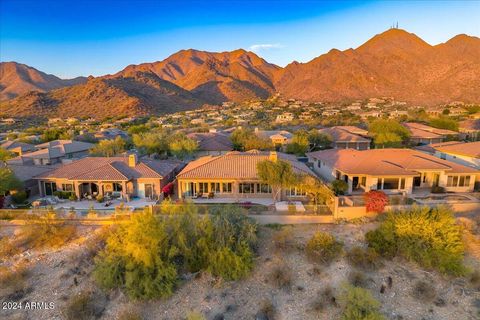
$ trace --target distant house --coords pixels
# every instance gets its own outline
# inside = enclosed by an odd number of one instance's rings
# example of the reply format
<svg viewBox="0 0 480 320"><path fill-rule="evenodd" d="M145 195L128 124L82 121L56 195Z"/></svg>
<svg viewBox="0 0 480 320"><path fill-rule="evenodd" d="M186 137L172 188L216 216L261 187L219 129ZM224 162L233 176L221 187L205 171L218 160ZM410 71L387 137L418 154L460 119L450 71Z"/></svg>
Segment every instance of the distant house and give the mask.
<svg viewBox="0 0 480 320"><path fill-rule="evenodd" d="M34 146L39 150L27 153L24 153L16 158L11 159L7 162L15 164L50 165L62 163L62 161L72 159L78 159L86 156L89 154L89 150L95 146L89 143L71 140L56 140Z"/></svg>
<svg viewBox="0 0 480 320"><path fill-rule="evenodd" d="M174 179L176 173L183 167L183 163L178 161L162 160L139 159L133 154L126 157L87 157L59 167L54 170L39 175L35 177L38 183L41 196L51 195L58 190L74 193L79 199L88 196L106 195L119 196L124 198L135 197L156 199L160 196L162 188L168 183Z"/></svg>
<svg viewBox="0 0 480 320"><path fill-rule="evenodd" d="M99 132L94 133L94 138L98 140L113 140L118 137L120 137L123 139L127 139L128 137L128 133L120 129L116 128L101 128Z"/></svg>
<svg viewBox="0 0 480 320"><path fill-rule="evenodd" d="M18 164L8 164L7 167L13 171L15 175L23 184L25 190L28 196L38 195L39 191L38 184L34 177L38 176L38 175L46 173L55 169L55 166L30 165Z"/></svg>
<svg viewBox="0 0 480 320"><path fill-rule="evenodd" d="M445 160L417 151L409 149L375 149L359 151L352 149L331 149L306 154L313 166L313 170L325 180L330 181L337 179L348 182L348 194L367 192L371 190L381 190L387 193L401 193L410 194L418 190L424 192L435 186L443 187L448 192L471 192L474 188L476 177L480 172L476 169Z"/></svg>
<svg viewBox="0 0 480 320"><path fill-rule="evenodd" d="M410 134L410 142L421 145L426 144L439 143L445 141L448 136L458 137L459 133L454 131L444 129L440 129L419 123L407 122L402 125L409 130Z"/></svg>
<svg viewBox="0 0 480 320"><path fill-rule="evenodd" d="M189 163L177 176L178 186L178 194L180 198L187 198L205 196L209 195L220 198L248 199L263 198L272 198L272 188L267 184L262 183L258 176L257 168L257 164L264 160L276 161L280 159L289 162L296 173L314 176L316 175L304 164L300 162L293 156L282 153L272 152L263 152L255 150L251 150L247 152L239 152L235 151L219 156L211 156L203 157ZM305 192L295 188L289 188L281 191L282 196L288 199L305 199Z"/></svg>
<svg viewBox="0 0 480 320"><path fill-rule="evenodd" d="M462 136L463 139L468 140L474 141L480 139L480 119L468 119L470 120L466 120L459 122L459 131L461 132Z"/></svg>
<svg viewBox="0 0 480 320"><path fill-rule="evenodd" d="M480 169L480 141L474 142L467 142L451 141L449 142L441 143L418 147L419 150L427 152L436 156L442 159L458 163L464 165Z"/></svg>
<svg viewBox="0 0 480 320"><path fill-rule="evenodd" d="M196 156L217 155L221 155L233 150L233 145L228 134L222 132L218 132L212 131L213 132L199 133L191 133L187 135L190 139L197 141L198 145L198 151L196 152Z"/></svg>
<svg viewBox="0 0 480 320"><path fill-rule="evenodd" d="M335 127L325 128L317 130L321 133L328 135L332 140L332 147L336 149L347 149L351 148L359 150L363 150L370 149L371 139L365 137L368 133L368 131L352 126L339 126Z"/></svg>
<svg viewBox="0 0 480 320"><path fill-rule="evenodd" d="M294 117L294 115L293 114L289 112L286 112L279 115L277 115L275 122L278 123L287 123L293 121Z"/></svg>
<svg viewBox="0 0 480 320"><path fill-rule="evenodd" d="M6 141L0 145L0 147L6 150L16 154L18 156L22 155L22 154L34 151L36 148L34 145L17 141Z"/></svg>
<svg viewBox="0 0 480 320"><path fill-rule="evenodd" d="M271 140L274 146L278 147L282 147L286 145L287 144L291 143L293 136L293 134L288 131L284 130L260 130L259 128L255 128L254 131L255 135L260 138L265 139Z"/></svg>

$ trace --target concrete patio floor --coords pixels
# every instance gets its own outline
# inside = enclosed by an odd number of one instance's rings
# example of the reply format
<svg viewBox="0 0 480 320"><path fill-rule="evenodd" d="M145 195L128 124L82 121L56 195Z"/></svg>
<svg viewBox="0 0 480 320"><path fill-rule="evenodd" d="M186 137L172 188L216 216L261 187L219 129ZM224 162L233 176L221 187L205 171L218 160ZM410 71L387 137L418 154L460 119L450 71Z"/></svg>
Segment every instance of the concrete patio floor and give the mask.
<svg viewBox="0 0 480 320"><path fill-rule="evenodd" d="M271 205L275 204L274 203L273 199L269 198L250 198L246 199L242 198L241 199L237 198L214 198L210 199L204 198L199 198L195 199L188 199L194 203L199 204L211 204L232 203L241 203L250 202L254 204L258 204L267 206Z"/></svg>
<svg viewBox="0 0 480 320"><path fill-rule="evenodd" d="M116 206L120 205L122 203L127 207L131 209L143 208L149 205L153 205L157 202L146 199L133 199L128 202L121 200L115 199L110 206L106 207L105 203L100 203L96 201L92 200L68 201L63 202L53 205L54 209L68 209L73 208L77 210L89 210L93 205L93 209L98 210L114 210Z"/></svg>

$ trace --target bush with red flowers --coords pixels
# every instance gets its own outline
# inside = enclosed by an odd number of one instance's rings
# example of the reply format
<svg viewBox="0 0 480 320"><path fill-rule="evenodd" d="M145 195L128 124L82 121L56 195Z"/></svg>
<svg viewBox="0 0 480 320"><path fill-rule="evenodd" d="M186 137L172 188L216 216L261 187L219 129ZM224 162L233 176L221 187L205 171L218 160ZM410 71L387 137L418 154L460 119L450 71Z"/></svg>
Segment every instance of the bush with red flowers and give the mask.
<svg viewBox="0 0 480 320"><path fill-rule="evenodd" d="M384 192L380 191L372 190L366 193L365 194L365 201L366 207L368 212L374 212L381 213L384 211L385 207L388 203L388 198L387 196Z"/></svg>

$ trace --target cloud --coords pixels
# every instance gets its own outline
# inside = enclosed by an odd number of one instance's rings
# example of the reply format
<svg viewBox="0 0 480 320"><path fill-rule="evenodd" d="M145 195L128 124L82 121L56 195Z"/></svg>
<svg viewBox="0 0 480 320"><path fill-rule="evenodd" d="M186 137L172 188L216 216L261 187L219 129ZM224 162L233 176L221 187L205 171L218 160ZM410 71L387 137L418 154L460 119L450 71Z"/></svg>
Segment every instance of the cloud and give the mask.
<svg viewBox="0 0 480 320"><path fill-rule="evenodd" d="M258 52L260 51L272 49L283 48L283 45L276 43L278 44L255 44L250 46L249 49L254 52Z"/></svg>

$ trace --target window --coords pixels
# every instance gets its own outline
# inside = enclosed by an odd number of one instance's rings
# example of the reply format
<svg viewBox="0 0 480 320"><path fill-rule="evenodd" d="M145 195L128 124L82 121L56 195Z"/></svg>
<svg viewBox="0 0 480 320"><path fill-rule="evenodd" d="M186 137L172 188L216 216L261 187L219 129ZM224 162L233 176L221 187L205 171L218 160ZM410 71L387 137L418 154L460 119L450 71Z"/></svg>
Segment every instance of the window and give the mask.
<svg viewBox="0 0 480 320"><path fill-rule="evenodd" d="M286 195L289 196L293 197L300 196L305 196L306 194L307 193L303 190L299 188L290 188L286 190Z"/></svg>
<svg viewBox="0 0 480 320"><path fill-rule="evenodd" d="M211 192L218 193L220 193L220 183L213 182L211 183L210 184L210 188Z"/></svg>
<svg viewBox="0 0 480 320"><path fill-rule="evenodd" d="M72 192L74 191L73 186L72 184L62 184L62 189L63 191Z"/></svg>
<svg viewBox="0 0 480 320"><path fill-rule="evenodd" d="M239 193L254 193L254 188L255 184L253 183L240 183L239 186Z"/></svg>
<svg viewBox="0 0 480 320"><path fill-rule="evenodd" d="M232 183L223 183L222 186L222 192L225 193L232 193Z"/></svg>
<svg viewBox="0 0 480 320"><path fill-rule="evenodd" d="M361 177L360 181L360 185L365 187L366 185L366 177Z"/></svg>
<svg viewBox="0 0 480 320"><path fill-rule="evenodd" d="M399 179L397 178L384 178L383 181L383 189L386 190L398 189L399 187Z"/></svg>
<svg viewBox="0 0 480 320"><path fill-rule="evenodd" d="M403 178L401 179L400 180L400 189L405 189L406 184L406 180L407 179Z"/></svg>
<svg viewBox="0 0 480 320"><path fill-rule="evenodd" d="M113 183L113 191L116 192L121 192L122 190L122 185L119 183Z"/></svg>
<svg viewBox="0 0 480 320"><path fill-rule="evenodd" d="M448 176L447 179L447 187L468 187L470 184L470 176Z"/></svg>
<svg viewBox="0 0 480 320"><path fill-rule="evenodd" d="M255 192L260 193L266 193L268 194L272 192L272 191L271 187L267 184L258 184L256 185L257 187L257 191Z"/></svg>
<svg viewBox="0 0 480 320"><path fill-rule="evenodd" d="M208 183L204 182L200 182L199 185L199 193L208 193Z"/></svg>

